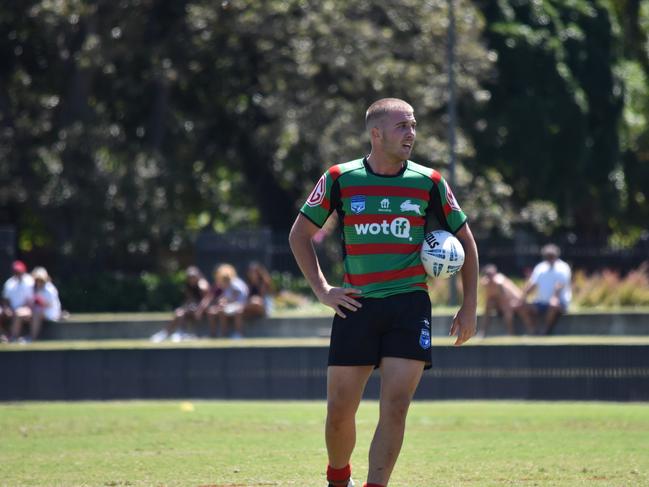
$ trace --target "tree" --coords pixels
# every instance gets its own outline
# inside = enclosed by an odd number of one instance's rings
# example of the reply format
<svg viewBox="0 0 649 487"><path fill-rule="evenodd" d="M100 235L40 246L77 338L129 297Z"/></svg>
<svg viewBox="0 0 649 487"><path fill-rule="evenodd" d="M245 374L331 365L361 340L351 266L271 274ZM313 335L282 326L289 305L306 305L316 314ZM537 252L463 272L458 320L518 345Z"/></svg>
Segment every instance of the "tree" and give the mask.
<svg viewBox="0 0 649 487"><path fill-rule="evenodd" d="M512 0L499 2L477 2L487 19L486 39L489 47L497 53L497 75L483 85L491 96L483 111L474 114L476 122L472 131L480 163L498 170L513 188L516 205L522 207L531 202L546 200L556 205L560 224L583 235L607 235L609 230L609 219L617 212L612 202L616 201L617 191L610 180L618 162L619 144L617 129L623 109L622 84L614 69L617 58L613 21L604 3L580 0L569 3L549 0L534 2Z"/></svg>
<svg viewBox="0 0 649 487"><path fill-rule="evenodd" d="M621 28L621 59L616 68L624 82L624 114L620 124L621 158L612 175L612 181L618 192L617 206L619 210L611 222L619 243L631 244L641 237L647 238L646 231L649 214L649 59L646 48L649 37L649 4L637 0L616 0L609 2Z"/></svg>
<svg viewBox="0 0 649 487"><path fill-rule="evenodd" d="M234 2L137 0L88 2L77 0L54 2L33 0L0 7L0 66L1 148L0 173L9 183L0 195L0 204L8 209L3 220L18 224L22 252L50 252L51 261L67 272L105 269L137 270L166 264L161 256L188 247L193 231L206 227L223 230L243 225L266 225L285 232L295 215L296 206L326 166L365 153L368 144L361 136L364 111L370 102L382 96L404 96L416 106L421 129L417 158L445 162L445 1L303 1ZM491 64L479 41L481 18L469 2L462 2L459 93L468 97ZM472 145L463 137L460 149L468 155Z"/></svg>

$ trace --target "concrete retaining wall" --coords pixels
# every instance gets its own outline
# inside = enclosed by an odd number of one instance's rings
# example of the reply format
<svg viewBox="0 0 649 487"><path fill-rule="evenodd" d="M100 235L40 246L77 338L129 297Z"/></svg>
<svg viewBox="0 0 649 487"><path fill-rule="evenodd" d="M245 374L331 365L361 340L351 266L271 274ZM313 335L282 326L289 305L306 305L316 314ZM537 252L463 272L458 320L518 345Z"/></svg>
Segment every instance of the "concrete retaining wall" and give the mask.
<svg viewBox="0 0 649 487"><path fill-rule="evenodd" d="M176 398L252 399L325 399L327 347L270 347L166 348L72 350L33 350L22 348L0 351L0 370L8 371L0 379L0 401L26 400L141 399ZM649 400L648 345L482 345L466 347L433 346L433 368L425 372L416 395L416 399L523 399L546 400ZM369 398L377 398L379 393L378 373L374 372L364 395Z"/></svg>
<svg viewBox="0 0 649 487"><path fill-rule="evenodd" d="M79 321L73 319L65 322L46 324L42 335L42 339L71 340L117 339L125 338L147 338L165 326L168 321L162 320L141 320ZM585 313L581 314L569 314L561 318L555 330L555 335L649 335L649 315L641 313L629 313L607 314ZM245 335L251 337L322 337L330 335L331 317L301 318L283 318L277 317L254 321L246 324ZM447 336L453 316L432 316L432 336ZM504 325L494 318L489 335L504 335L505 331ZM208 332L206 324L202 323L195 330L199 336L207 336Z"/></svg>

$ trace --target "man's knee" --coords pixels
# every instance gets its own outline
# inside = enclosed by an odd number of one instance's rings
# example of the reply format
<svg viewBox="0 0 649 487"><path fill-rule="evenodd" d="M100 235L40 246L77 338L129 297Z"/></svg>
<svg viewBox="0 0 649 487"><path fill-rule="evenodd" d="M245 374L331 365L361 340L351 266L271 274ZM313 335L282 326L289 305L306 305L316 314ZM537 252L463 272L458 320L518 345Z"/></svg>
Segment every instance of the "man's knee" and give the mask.
<svg viewBox="0 0 649 487"><path fill-rule="evenodd" d="M328 399L327 412L327 423L328 427L334 429L334 430L344 428L348 423L350 421L354 420L355 414L355 408L350 405L349 401L345 401L343 398L335 399Z"/></svg>
<svg viewBox="0 0 649 487"><path fill-rule="evenodd" d="M385 419L395 423L405 422L411 400L409 396L405 395L395 395L381 399L381 416Z"/></svg>

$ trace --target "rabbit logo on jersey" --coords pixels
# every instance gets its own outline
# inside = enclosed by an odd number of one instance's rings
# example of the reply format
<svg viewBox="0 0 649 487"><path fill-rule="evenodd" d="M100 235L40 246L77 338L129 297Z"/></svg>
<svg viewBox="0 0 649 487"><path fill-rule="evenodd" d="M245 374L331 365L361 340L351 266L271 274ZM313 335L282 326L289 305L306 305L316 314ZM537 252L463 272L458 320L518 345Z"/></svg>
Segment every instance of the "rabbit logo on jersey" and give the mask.
<svg viewBox="0 0 649 487"><path fill-rule="evenodd" d="M386 235L392 235L398 238L410 239L410 230L411 226L408 219L400 217L401 218L396 218L390 222L384 220L380 223L376 222L372 223L355 224L354 227L357 235L377 235L381 234Z"/></svg>

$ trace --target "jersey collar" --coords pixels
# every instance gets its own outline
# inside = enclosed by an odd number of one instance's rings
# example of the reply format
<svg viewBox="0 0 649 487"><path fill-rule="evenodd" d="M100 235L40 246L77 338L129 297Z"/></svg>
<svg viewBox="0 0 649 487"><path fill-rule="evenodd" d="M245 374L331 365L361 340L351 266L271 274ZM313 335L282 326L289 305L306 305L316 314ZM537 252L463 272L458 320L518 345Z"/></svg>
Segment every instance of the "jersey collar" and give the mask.
<svg viewBox="0 0 649 487"><path fill-rule="evenodd" d="M384 175L375 173L372 169L367 160L367 155L363 159L363 163L367 172L377 177L390 178L398 177L402 175L407 168L409 160L404 161L401 168L399 172L393 175Z"/></svg>

